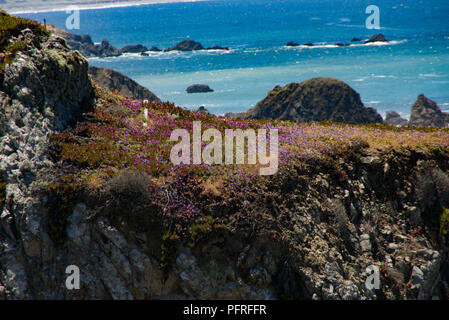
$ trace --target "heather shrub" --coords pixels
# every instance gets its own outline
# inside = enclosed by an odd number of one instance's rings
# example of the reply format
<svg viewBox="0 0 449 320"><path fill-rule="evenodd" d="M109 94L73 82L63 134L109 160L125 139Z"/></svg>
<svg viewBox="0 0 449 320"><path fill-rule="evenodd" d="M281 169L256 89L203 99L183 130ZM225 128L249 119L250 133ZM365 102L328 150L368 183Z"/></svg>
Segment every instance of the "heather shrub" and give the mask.
<svg viewBox="0 0 449 320"><path fill-rule="evenodd" d="M146 173L128 169L122 169L116 176L109 181L107 188L109 192L113 199L132 206L132 204L146 202L149 197L149 187L151 182L149 177Z"/></svg>

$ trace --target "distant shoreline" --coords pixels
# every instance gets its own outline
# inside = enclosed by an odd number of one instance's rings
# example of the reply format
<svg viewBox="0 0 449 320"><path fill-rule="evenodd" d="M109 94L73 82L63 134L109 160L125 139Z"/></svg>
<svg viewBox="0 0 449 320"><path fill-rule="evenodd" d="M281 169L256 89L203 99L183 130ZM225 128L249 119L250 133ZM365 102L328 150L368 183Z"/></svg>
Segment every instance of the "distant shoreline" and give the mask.
<svg viewBox="0 0 449 320"><path fill-rule="evenodd" d="M112 8L127 7L149 5L155 4L172 3L197 2L204 1L211 1L209 0L144 0L140 1L134 0L121 0L117 1L113 0L95 1L91 0L75 1L68 3L64 1L56 1L52 4L38 0L29 0L16 4L8 4L8 3L0 5L1 9L5 10L11 14L26 14L50 12L57 12L64 11L71 6L79 6L80 10L95 10Z"/></svg>

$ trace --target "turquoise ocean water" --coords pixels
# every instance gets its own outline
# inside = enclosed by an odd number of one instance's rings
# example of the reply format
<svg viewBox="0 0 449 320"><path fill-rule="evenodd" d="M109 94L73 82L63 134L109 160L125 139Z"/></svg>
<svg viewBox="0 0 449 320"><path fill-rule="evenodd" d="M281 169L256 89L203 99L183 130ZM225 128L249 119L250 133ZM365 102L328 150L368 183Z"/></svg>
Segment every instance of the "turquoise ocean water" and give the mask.
<svg viewBox="0 0 449 320"><path fill-rule="evenodd" d="M376 108L382 115L389 110L396 110L406 117L418 94L423 93L438 103L443 110L449 111L449 0L410 1L398 0L220 0L214 1L146 5L146 6L81 10L81 29L70 32L90 34L96 43L106 38L116 47L140 43L148 47L168 48L185 39L197 40L205 46L219 45L231 47L229 52L218 51L151 53L148 57L132 54L114 58L94 58L89 60L92 65L116 69L147 87L164 100L174 101L177 105L193 108L203 105L216 114L243 111L253 106L275 86L322 76L336 77L346 82L359 92L365 105ZM58 27L65 29L66 12L62 11L19 14L25 17L54 24ZM348 43L354 37L366 39L379 31L392 41L389 45L359 45L337 48L336 43ZM370 30L365 27L366 7L373 4L379 6L381 30ZM209 84L216 92L204 94L187 94L184 89L195 82ZM315 47L284 47L289 40L300 43L313 42Z"/></svg>

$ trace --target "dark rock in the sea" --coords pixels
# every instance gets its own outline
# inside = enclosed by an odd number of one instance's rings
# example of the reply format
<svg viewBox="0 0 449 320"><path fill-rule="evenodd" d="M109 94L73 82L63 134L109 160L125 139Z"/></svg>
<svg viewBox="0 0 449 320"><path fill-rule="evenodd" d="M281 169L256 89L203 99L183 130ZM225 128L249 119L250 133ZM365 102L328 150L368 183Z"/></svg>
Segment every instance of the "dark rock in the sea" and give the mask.
<svg viewBox="0 0 449 320"><path fill-rule="evenodd" d="M299 43L293 42L294 41L289 41L286 45L286 46L290 46L294 47L295 46L299 46Z"/></svg>
<svg viewBox="0 0 449 320"><path fill-rule="evenodd" d="M354 38L350 40L352 41L350 42L359 42L363 40L359 38Z"/></svg>
<svg viewBox="0 0 449 320"><path fill-rule="evenodd" d="M336 43L337 46L349 46L349 44L341 43Z"/></svg>
<svg viewBox="0 0 449 320"><path fill-rule="evenodd" d="M429 99L422 94L420 94L412 108L409 124L411 126L422 126L443 127L447 127L449 123L449 114L442 112L438 105L433 101Z"/></svg>
<svg viewBox="0 0 449 320"><path fill-rule="evenodd" d="M196 111L197 113L206 114L210 114L210 113L204 106L200 106Z"/></svg>
<svg viewBox="0 0 449 320"><path fill-rule="evenodd" d="M211 46L213 47L209 47L205 50L229 50L229 47L215 46Z"/></svg>
<svg viewBox="0 0 449 320"><path fill-rule="evenodd" d="M291 83L283 87L277 86L269 92L267 97L261 101L253 108L244 113L236 115L238 118L249 119L254 119L287 120L296 122L323 121L327 120L331 121L354 124L369 123L382 123L384 119L372 108L368 108L364 106L358 93L345 83L339 80L331 78L314 78L300 83Z"/></svg>
<svg viewBox="0 0 449 320"><path fill-rule="evenodd" d="M133 80L118 72L110 69L104 68L100 68L92 66L89 66L89 74L94 81L105 88L111 90L111 89L118 90L121 95L129 97L133 97L137 99L143 100L147 100L155 102L161 102L161 100L154 94L146 88L140 85Z"/></svg>
<svg viewBox="0 0 449 320"><path fill-rule="evenodd" d="M149 56L149 54L145 52L141 52L140 55L143 56Z"/></svg>
<svg viewBox="0 0 449 320"><path fill-rule="evenodd" d="M198 42L191 40L184 40L180 42L175 46L167 49L164 51L175 51L173 50L182 51L189 51L200 50L204 50L204 47Z"/></svg>
<svg viewBox="0 0 449 320"><path fill-rule="evenodd" d="M408 122L407 120L402 118L397 112L393 111L387 111L386 114L385 122L391 125L400 126L405 126L409 123Z"/></svg>
<svg viewBox="0 0 449 320"><path fill-rule="evenodd" d="M148 49L148 48L140 44L136 44L138 45L130 45L126 46L119 51L122 53L141 53L149 50Z"/></svg>
<svg viewBox="0 0 449 320"><path fill-rule="evenodd" d="M101 44L98 50L99 54L97 55L101 57L106 57L117 56L121 55L121 54L120 50L119 50L110 44L108 40L104 39Z"/></svg>
<svg viewBox="0 0 449 320"><path fill-rule="evenodd" d="M366 43L379 42L389 42L385 37L383 34L377 34L373 36L368 40L364 42Z"/></svg>
<svg viewBox="0 0 449 320"><path fill-rule="evenodd" d="M313 43L309 42L305 43L304 42L304 46L314 46Z"/></svg>
<svg viewBox="0 0 449 320"><path fill-rule="evenodd" d="M159 48L155 46L152 46L148 51L159 52L163 51Z"/></svg>
<svg viewBox="0 0 449 320"><path fill-rule="evenodd" d="M196 84L189 86L186 90L187 93L201 93L211 92L215 91L208 86L209 85L199 84Z"/></svg>

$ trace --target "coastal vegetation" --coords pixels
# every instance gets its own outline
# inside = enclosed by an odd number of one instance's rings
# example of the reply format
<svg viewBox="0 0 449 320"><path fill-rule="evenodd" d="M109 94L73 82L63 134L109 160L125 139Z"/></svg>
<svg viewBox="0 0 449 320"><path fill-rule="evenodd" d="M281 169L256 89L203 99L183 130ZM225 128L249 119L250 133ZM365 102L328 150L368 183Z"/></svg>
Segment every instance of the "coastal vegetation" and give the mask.
<svg viewBox="0 0 449 320"><path fill-rule="evenodd" d="M28 29L33 32L44 34L47 34L46 30L40 23L26 19L14 17L0 12L0 76L3 72L6 64L10 64L14 56L18 51L26 50L26 44L22 41L10 42L14 37L18 37L23 29Z"/></svg>
<svg viewBox="0 0 449 320"><path fill-rule="evenodd" d="M398 127L385 124L370 124L352 125L333 122L310 123L294 123L286 121L240 120L190 111L176 106L170 103L142 102L96 87L97 104L90 114L91 121L81 123L70 131L54 135L49 139L60 148L60 156L64 163L76 164L78 168L73 174L73 180L80 185L92 190L102 190L112 179L126 170L144 173L150 177L150 182L147 187L149 197L153 203L162 203L169 185L175 196L167 198L168 203L161 207L161 214L174 216L185 222L184 231L178 230L178 236L185 235L192 239L192 244L196 243L202 234L211 229L211 223L200 208L195 205L191 198L201 195L205 197L224 197L233 193L261 193L277 178L258 176L258 165L188 165L174 166L170 160L170 151L174 143L170 141L170 134L173 130L181 128L192 130L193 121L201 121L203 130L210 128L216 128L222 132L227 129L240 129L277 128L279 132L279 170L285 172L301 163L309 163L315 161L324 161L339 168L336 160L350 158L354 153L364 150L368 152L384 152L390 150L417 150L432 156L436 154L446 159L449 152L449 129L441 129L428 127ZM347 180L345 170L341 170L340 179ZM147 121L142 115L145 108L149 109Z"/></svg>

